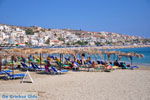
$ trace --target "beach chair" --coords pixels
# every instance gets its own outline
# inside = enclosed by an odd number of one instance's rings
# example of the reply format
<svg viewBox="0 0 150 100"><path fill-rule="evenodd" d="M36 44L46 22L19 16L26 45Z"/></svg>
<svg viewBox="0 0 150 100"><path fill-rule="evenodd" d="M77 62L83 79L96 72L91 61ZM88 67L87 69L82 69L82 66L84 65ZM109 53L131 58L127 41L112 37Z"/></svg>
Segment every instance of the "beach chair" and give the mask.
<svg viewBox="0 0 150 100"><path fill-rule="evenodd" d="M45 66L45 68L41 68L36 64L31 63L32 67L33 66L37 68L34 70L39 71L44 71L48 74L49 74L53 73L51 71L51 66L50 68L46 68Z"/></svg>
<svg viewBox="0 0 150 100"><path fill-rule="evenodd" d="M112 66L112 67L114 70L118 69L122 69L118 66Z"/></svg>
<svg viewBox="0 0 150 100"><path fill-rule="evenodd" d="M39 67L37 64L33 64L37 67L37 71L43 71L47 70L47 69ZM50 66L48 70L51 70L51 68Z"/></svg>
<svg viewBox="0 0 150 100"><path fill-rule="evenodd" d="M46 68L41 68L36 64L31 63L32 67L37 71L44 71L45 69Z"/></svg>
<svg viewBox="0 0 150 100"><path fill-rule="evenodd" d="M59 74L64 73L69 71L67 70L59 70L55 67L51 67L51 69L53 72L53 74Z"/></svg>
<svg viewBox="0 0 150 100"><path fill-rule="evenodd" d="M5 71L4 71L6 75L7 75L9 79L12 79L23 78L27 75L22 73L18 74L11 74Z"/></svg>
<svg viewBox="0 0 150 100"><path fill-rule="evenodd" d="M2 70L1 72L0 70L0 74L5 74L5 72L9 73L13 71L11 70Z"/></svg>
<svg viewBox="0 0 150 100"><path fill-rule="evenodd" d="M24 63L21 63L22 67L26 70L34 71L32 70L34 70L33 66L28 66Z"/></svg>
<svg viewBox="0 0 150 100"><path fill-rule="evenodd" d="M73 65L72 70L76 71L79 70L79 66L80 66L77 62L73 62Z"/></svg>
<svg viewBox="0 0 150 100"><path fill-rule="evenodd" d="M60 67L62 67L66 69L71 69L71 66L69 65L67 65L57 61L56 64Z"/></svg>
<svg viewBox="0 0 150 100"><path fill-rule="evenodd" d="M140 67L136 66L132 66L127 69L129 69L133 70L134 69L138 69Z"/></svg>

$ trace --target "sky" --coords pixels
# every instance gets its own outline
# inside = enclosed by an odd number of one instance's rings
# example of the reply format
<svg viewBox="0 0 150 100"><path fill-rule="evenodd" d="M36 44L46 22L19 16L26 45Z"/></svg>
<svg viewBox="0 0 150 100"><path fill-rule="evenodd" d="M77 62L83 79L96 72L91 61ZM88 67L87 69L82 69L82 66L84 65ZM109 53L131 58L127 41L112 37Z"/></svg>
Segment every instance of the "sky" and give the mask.
<svg viewBox="0 0 150 100"><path fill-rule="evenodd" d="M0 0L0 23L2 24L6 24L22 26L38 26L46 28L66 29L71 29L91 31L98 32L102 31L111 32L121 33L123 34L140 36L148 38L150 38L150 0Z"/></svg>

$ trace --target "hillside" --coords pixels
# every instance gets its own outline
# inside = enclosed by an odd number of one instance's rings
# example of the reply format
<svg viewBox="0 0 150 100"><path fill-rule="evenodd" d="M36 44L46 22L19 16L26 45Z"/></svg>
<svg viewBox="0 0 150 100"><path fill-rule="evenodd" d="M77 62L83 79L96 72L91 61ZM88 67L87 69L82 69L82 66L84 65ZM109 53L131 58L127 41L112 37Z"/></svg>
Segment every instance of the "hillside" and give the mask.
<svg viewBox="0 0 150 100"><path fill-rule="evenodd" d="M16 26L10 25L0 24L0 44L22 44L26 45L43 46L69 46L75 45L73 46L90 45L99 45L97 46L106 45L122 45L145 44L149 43L149 39L147 40L143 38L136 36L130 36L116 33L110 32L92 32L80 30L62 29L48 29L36 26L28 27Z"/></svg>

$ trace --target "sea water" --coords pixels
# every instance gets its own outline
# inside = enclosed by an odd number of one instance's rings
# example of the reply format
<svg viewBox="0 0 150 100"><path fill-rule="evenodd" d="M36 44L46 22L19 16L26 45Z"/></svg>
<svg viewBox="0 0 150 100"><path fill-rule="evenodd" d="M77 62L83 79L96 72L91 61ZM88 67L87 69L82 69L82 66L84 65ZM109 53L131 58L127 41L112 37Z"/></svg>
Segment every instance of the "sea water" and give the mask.
<svg viewBox="0 0 150 100"><path fill-rule="evenodd" d="M149 66L150 68L150 47L145 47L143 48L131 48L117 49L111 49L112 52L112 50L115 51L119 51L128 53L129 52L133 52L137 53L142 54L145 56L142 58L133 57L133 63L140 65ZM127 57L123 57L121 60L123 61L130 62L130 59ZM112 56L111 59L112 60L114 60Z"/></svg>
<svg viewBox="0 0 150 100"><path fill-rule="evenodd" d="M133 65L143 65L149 67L150 67L150 47L145 47L143 48L128 48L118 49L114 49L100 50L103 51L119 51L128 53L129 52L133 52L137 53L142 54L145 56L142 58L133 57L133 61L132 59ZM88 59L86 58L91 57L92 62L93 61L98 61L96 60L103 61L108 61L108 58L106 54L85 54L85 59ZM131 61L130 61L129 57L122 57L120 61L126 62L126 63L130 64ZM112 62L118 59L119 58L115 55L111 55L110 57L110 61L112 61ZM64 58L68 58L70 57L73 61L73 56L65 54L66 55L63 55ZM60 57L60 54L51 54L56 57ZM79 53L77 56L78 59L81 59L81 55Z"/></svg>

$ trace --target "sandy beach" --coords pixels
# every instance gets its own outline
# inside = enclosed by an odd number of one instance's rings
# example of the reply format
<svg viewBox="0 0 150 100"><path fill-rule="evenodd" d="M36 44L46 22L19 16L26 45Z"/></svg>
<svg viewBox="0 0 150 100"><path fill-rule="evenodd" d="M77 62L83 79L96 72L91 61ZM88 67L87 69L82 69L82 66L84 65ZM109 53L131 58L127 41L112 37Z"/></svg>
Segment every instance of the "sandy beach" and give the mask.
<svg viewBox="0 0 150 100"><path fill-rule="evenodd" d="M140 69L142 70L115 70L111 72L77 72L69 71L68 73L60 75L58 75L38 74L34 72L30 72L31 75L34 81L34 83L20 83L20 80L11 80L3 81L5 80L0 80L0 91L5 93L6 92L34 92L38 93L39 97L39 100L150 100L150 70L144 70Z"/></svg>

